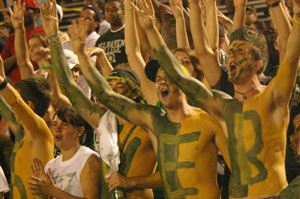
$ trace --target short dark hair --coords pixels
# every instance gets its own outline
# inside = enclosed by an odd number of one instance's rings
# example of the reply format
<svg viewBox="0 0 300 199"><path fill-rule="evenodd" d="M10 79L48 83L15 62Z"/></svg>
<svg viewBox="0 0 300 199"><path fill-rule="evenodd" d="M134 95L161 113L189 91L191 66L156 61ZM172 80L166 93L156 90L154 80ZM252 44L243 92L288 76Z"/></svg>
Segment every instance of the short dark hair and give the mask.
<svg viewBox="0 0 300 199"><path fill-rule="evenodd" d="M19 92L21 96L25 102L31 101L34 105L34 112L42 118L48 109L51 101L51 91L50 86L48 82L43 76L39 75L34 75L26 79L20 81L15 84L15 88L18 89Z"/></svg>
<svg viewBox="0 0 300 199"><path fill-rule="evenodd" d="M84 127L84 133L81 135L80 140L80 144L84 145L94 150L94 138L95 138L93 129L79 114L72 106L65 106L58 109L53 117L53 118L56 116L61 120L64 122L68 123L75 127Z"/></svg>
<svg viewBox="0 0 300 199"><path fill-rule="evenodd" d="M251 51L253 55L255 60L262 60L263 62L263 66L258 72L258 74L262 73L266 68L268 64L268 51L267 42L263 34L258 31L251 28L246 27L235 30L231 35L230 42L232 43L233 41L240 40L249 42L251 47Z"/></svg>
<svg viewBox="0 0 300 199"><path fill-rule="evenodd" d="M119 2L121 6L121 8L124 12L124 4L123 0L108 0L107 3L114 2Z"/></svg>

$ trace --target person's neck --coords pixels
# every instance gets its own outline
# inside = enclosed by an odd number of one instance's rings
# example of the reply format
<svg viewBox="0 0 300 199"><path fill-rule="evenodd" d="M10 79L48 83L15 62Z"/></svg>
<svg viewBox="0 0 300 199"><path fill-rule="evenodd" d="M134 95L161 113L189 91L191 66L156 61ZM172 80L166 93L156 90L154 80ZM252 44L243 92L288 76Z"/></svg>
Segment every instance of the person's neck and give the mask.
<svg viewBox="0 0 300 199"><path fill-rule="evenodd" d="M125 24L121 24L117 26L115 26L111 25L111 29L112 31L116 31L123 27L124 25Z"/></svg>
<svg viewBox="0 0 300 199"><path fill-rule="evenodd" d="M186 100L184 100L175 108L170 109L166 107L166 110L168 118L171 122L178 123L182 122L182 121L194 111L194 108L188 104Z"/></svg>
<svg viewBox="0 0 300 199"><path fill-rule="evenodd" d="M243 101L250 98L251 97L257 94L257 93L261 93L263 91L264 87L265 86L261 85L259 79L257 75L255 75L246 82L238 85L234 84L234 98L240 100L238 101Z"/></svg>
<svg viewBox="0 0 300 199"><path fill-rule="evenodd" d="M79 141L76 145L69 149L65 150L61 149L62 159L62 161L65 161L71 159L76 153L79 149L81 145L80 146Z"/></svg>

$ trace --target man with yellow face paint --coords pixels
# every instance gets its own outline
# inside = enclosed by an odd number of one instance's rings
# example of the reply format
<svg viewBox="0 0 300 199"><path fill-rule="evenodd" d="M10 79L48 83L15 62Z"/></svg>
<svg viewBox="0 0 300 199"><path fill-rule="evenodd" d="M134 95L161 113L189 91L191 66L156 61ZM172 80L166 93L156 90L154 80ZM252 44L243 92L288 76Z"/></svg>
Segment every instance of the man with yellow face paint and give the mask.
<svg viewBox="0 0 300 199"><path fill-rule="evenodd" d="M266 47L260 34L252 30L242 28L233 32L231 44L229 48L228 73L229 80L233 83L235 94L233 99L223 92L206 89L202 83L184 73L178 62L165 45L153 23L153 13L149 5L141 7L140 15L142 19L141 24L147 35L153 50L159 62L166 72L171 81L177 85L188 97L190 104L205 109L223 124L227 124L223 127L227 130L229 151L232 170L229 187L230 198L249 198L253 199L272 198L279 198L281 190L287 186L285 171L285 161L286 130L288 123L288 104L296 78L297 64L300 54L300 12L299 4L294 3L295 18L293 29L289 39L287 51L276 76L266 88L260 84L258 76L266 62ZM208 46L208 40L202 39L207 36L201 17L201 11L198 0L190 0L190 7L191 27L195 45ZM203 59L199 58L202 68L218 65L216 56L210 48ZM200 31L201 38L196 37Z"/></svg>

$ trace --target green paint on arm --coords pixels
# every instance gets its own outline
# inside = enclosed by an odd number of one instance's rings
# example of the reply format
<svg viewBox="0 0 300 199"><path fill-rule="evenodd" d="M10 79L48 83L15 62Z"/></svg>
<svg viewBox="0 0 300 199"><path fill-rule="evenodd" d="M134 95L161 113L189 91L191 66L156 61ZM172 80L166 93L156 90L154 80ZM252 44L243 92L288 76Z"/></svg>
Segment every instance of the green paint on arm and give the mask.
<svg viewBox="0 0 300 199"><path fill-rule="evenodd" d="M10 127L11 128L16 129L18 124L18 122L17 122L13 111L9 105L7 103L1 94L0 95L0 115L9 123Z"/></svg>
<svg viewBox="0 0 300 199"><path fill-rule="evenodd" d="M107 111L102 107L93 103L85 94L82 90L76 83L73 79L72 74L67 61L64 54L60 41L50 41L51 57L52 63L54 66L54 70L55 74L60 86L74 107L80 114L81 116L89 121L88 116L94 113L98 114L99 119Z"/></svg>

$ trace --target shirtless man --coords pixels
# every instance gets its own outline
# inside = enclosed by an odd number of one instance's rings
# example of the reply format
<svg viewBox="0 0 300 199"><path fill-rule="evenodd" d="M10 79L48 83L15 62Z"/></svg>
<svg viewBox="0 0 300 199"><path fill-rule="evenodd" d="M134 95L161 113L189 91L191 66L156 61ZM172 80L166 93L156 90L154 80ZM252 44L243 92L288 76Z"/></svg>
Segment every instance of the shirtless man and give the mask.
<svg viewBox="0 0 300 199"><path fill-rule="evenodd" d="M53 158L54 148L53 138L51 132L45 122L42 118L49 106L50 102L50 88L46 80L41 76L36 76L23 80L15 84L20 93L9 84L7 84L7 80L0 76L0 92L4 99L0 97L0 113L6 120L9 123L11 131L15 134L15 143L11 158L11 183L10 188L11 194L11 198L30 199L35 198L29 189L28 183L31 178L31 166L33 158L39 158L44 165Z"/></svg>
<svg viewBox="0 0 300 199"><path fill-rule="evenodd" d="M81 64L81 69L89 84L99 101L111 110L132 123L145 127L151 136L155 135L157 139L157 155L161 178L164 186L166 198L193 198L216 199L220 196L216 181L216 169L218 146L228 161L227 143L224 135L218 122L203 110L191 107L187 102L185 95L173 84L170 83L163 70L157 68L156 81L156 90L160 100L166 108L166 112L159 108L149 105L138 103L116 93L111 89L106 81L92 64L88 58L87 54L83 48L77 48L76 52L78 56L85 64ZM79 29L75 23L69 30L73 43L78 45L85 39L80 37L79 31L81 24L86 22L79 21ZM125 7L126 12L133 12L133 7Z"/></svg>
<svg viewBox="0 0 300 199"><path fill-rule="evenodd" d="M184 73L176 59L165 45L153 23L153 13L148 6L141 7L144 12L139 11L140 15L144 19L142 23L155 54L159 62L163 67L171 81L181 88L187 96L191 104L198 107L202 107L221 121L226 121L230 159L232 168L230 183L229 192L231 198L278 198L282 189L287 186L284 163L285 156L286 134L286 130L288 122L288 104L295 81L300 49L300 39L299 35L300 27L300 12L299 3L294 5L294 10L296 14L293 30L290 36L287 51L284 59L281 64L276 77L271 81L267 87L263 87L259 82L258 75L265 63L264 58L266 50L259 34L247 29L239 29L232 33L232 40L229 49L229 58L228 63L229 79L234 85L235 91L239 91L243 94L237 95L234 100L229 96L219 91L207 90L202 83ZM198 0L190 0L192 35L194 27L199 25L203 26L203 22L200 17L201 13ZM217 64L217 59L215 54L211 52L210 56L206 56L205 60L201 60L205 65L202 67L211 67L211 64ZM208 43L202 42L203 46ZM197 43L200 40L193 40Z"/></svg>

